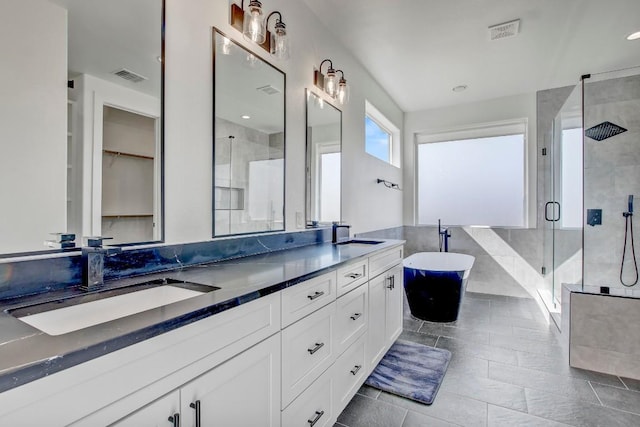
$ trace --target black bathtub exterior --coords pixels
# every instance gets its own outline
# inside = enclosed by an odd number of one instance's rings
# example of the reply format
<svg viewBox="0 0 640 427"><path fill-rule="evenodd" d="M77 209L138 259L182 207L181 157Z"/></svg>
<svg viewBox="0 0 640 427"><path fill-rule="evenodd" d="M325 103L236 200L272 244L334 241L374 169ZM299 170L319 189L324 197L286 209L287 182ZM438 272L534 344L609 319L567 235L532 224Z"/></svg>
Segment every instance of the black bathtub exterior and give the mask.
<svg viewBox="0 0 640 427"><path fill-rule="evenodd" d="M424 320L436 322L451 322L457 319L466 284L464 277L464 271L433 271L404 267L404 285L411 313L414 317Z"/></svg>

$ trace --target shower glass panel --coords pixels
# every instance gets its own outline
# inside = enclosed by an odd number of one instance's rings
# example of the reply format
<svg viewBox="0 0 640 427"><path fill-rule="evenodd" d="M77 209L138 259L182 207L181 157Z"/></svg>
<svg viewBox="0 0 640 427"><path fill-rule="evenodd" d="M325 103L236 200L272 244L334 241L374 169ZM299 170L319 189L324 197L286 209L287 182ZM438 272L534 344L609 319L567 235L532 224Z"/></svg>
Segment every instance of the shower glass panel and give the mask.
<svg viewBox="0 0 640 427"><path fill-rule="evenodd" d="M544 280L539 292L550 313L560 313L562 283L581 283L582 241L582 117L581 99L582 85L578 84L573 90L552 122L551 130L543 159L545 202L543 208Z"/></svg>
<svg viewBox="0 0 640 427"><path fill-rule="evenodd" d="M600 287L608 287L611 294L640 296L640 285L631 286L636 280L636 266L631 245L632 237L629 227L635 216L623 215L630 211L629 196L633 195L636 202L640 200L640 66L630 69L593 75L584 81L584 209L601 209L601 224L585 225L584 234L584 287L586 291L600 291Z"/></svg>

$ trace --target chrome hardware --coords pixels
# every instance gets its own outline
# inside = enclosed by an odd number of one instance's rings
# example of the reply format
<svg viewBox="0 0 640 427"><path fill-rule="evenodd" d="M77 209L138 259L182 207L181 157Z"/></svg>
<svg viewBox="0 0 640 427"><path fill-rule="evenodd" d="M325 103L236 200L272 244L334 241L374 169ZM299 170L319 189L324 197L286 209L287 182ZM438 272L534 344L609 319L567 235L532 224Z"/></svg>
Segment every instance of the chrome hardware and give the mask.
<svg viewBox="0 0 640 427"><path fill-rule="evenodd" d="M356 279L361 277L364 275L360 273L351 273L344 276L351 279Z"/></svg>
<svg viewBox="0 0 640 427"><path fill-rule="evenodd" d="M395 276L391 276L384 279L389 281L389 283L386 287L391 290L393 290L395 287Z"/></svg>
<svg viewBox="0 0 640 427"><path fill-rule="evenodd" d="M356 320L363 315L361 314L363 313L354 313L350 318L355 321Z"/></svg>
<svg viewBox="0 0 640 427"><path fill-rule="evenodd" d="M195 409L196 418L196 422L195 426L197 427L201 427L201 404L200 400L196 400L195 403L190 403L189 407Z"/></svg>
<svg viewBox="0 0 640 427"><path fill-rule="evenodd" d="M316 411L315 413L315 417L312 419L310 419L307 421L310 425L310 427L313 427L324 414L324 411Z"/></svg>
<svg viewBox="0 0 640 427"><path fill-rule="evenodd" d="M356 365L350 372L355 376L359 371L362 367L362 365Z"/></svg>
<svg viewBox="0 0 640 427"><path fill-rule="evenodd" d="M309 295L307 296L310 300L314 300L319 297L324 295L324 292L322 291L316 291L313 295Z"/></svg>
<svg viewBox="0 0 640 427"><path fill-rule="evenodd" d="M325 343L315 343L315 347L311 349L308 349L308 352L312 355L316 352L325 345L323 344Z"/></svg>
<svg viewBox="0 0 640 427"><path fill-rule="evenodd" d="M177 413L172 416L168 417L168 421L172 423L173 427L180 427L180 423L179 414Z"/></svg>

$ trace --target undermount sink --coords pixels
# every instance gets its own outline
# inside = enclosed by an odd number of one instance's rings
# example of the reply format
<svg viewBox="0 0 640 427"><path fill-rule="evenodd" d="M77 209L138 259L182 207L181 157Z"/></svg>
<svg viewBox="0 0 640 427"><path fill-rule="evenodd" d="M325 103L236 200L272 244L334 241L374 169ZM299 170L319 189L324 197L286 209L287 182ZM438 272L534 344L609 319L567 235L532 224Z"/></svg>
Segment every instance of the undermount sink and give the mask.
<svg viewBox="0 0 640 427"><path fill-rule="evenodd" d="M114 289L47 302L35 304L14 309L8 311L11 315L49 335L61 335L152 309L214 291L221 288L213 286L208 286L166 278Z"/></svg>
<svg viewBox="0 0 640 427"><path fill-rule="evenodd" d="M352 239L347 241L337 243L337 245L364 245L366 246L379 244L383 243L382 241L372 240Z"/></svg>

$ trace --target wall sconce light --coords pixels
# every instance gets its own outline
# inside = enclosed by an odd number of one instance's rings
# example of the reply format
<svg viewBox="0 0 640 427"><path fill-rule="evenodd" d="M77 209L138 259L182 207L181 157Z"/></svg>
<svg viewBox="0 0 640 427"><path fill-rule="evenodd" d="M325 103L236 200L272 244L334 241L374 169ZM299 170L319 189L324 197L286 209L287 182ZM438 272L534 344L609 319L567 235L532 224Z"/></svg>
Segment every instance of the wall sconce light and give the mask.
<svg viewBox="0 0 640 427"><path fill-rule="evenodd" d="M242 32L245 39L253 42L259 45L277 59L285 60L289 58L290 51L289 46L289 40L286 30L286 26L283 21L281 13L278 11L271 12L265 20L261 2L258 0L250 0L247 11L244 10L244 0L242 0L240 6L234 3L231 4L231 25L238 30ZM277 15L275 26L273 32L268 30L269 19L275 14Z"/></svg>
<svg viewBox="0 0 640 427"><path fill-rule="evenodd" d="M331 60L325 58L321 63L318 69L314 71L314 85L327 93L331 97L338 100L336 101L343 105L347 103L349 98L349 89L343 71L334 69ZM322 67L326 61L329 63L326 75L322 73ZM336 73L341 72L341 77L338 81Z"/></svg>

